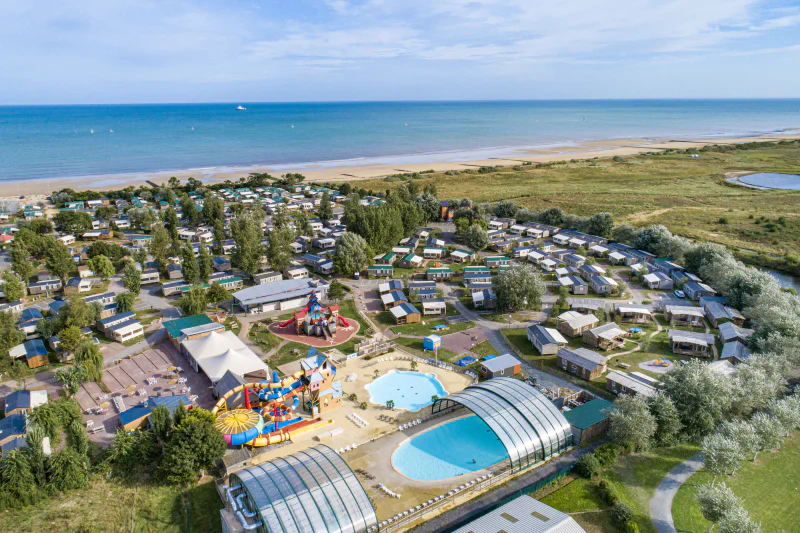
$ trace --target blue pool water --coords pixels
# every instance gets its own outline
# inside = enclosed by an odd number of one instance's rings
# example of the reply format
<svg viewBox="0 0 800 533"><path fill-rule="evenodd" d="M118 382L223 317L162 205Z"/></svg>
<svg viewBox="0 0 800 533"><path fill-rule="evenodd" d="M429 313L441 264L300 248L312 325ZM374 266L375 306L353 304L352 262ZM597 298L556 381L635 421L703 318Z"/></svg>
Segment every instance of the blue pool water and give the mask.
<svg viewBox="0 0 800 533"><path fill-rule="evenodd" d="M392 458L393 467L403 475L414 480L425 481L440 480L480 470L508 458L505 448L488 426L478 416L470 416L452 421L432 429L412 438L399 446Z"/></svg>
<svg viewBox="0 0 800 533"><path fill-rule="evenodd" d="M370 401L375 404L385 405L387 401L392 400L395 408L411 411L416 411L432 403L432 396L444 397L448 394L434 374L392 370L365 387L370 393Z"/></svg>
<svg viewBox="0 0 800 533"><path fill-rule="evenodd" d="M796 174L768 173L756 173L748 175L742 176L738 179L743 183L759 187L773 189L800 190L800 175Z"/></svg>

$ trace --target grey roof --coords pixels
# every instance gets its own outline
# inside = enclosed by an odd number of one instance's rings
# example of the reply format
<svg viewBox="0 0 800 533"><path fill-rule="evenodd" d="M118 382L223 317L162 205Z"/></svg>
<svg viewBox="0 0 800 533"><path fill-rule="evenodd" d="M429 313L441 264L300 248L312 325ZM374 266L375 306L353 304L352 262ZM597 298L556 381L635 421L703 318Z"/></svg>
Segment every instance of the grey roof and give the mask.
<svg viewBox="0 0 800 533"><path fill-rule="evenodd" d="M570 349L572 348L561 348L557 353L557 357L562 358L582 368L593 370L599 366L607 365L608 358L594 351L584 348Z"/></svg>
<svg viewBox="0 0 800 533"><path fill-rule="evenodd" d="M686 315L702 317L704 316L704 312L701 308L692 306L674 305L667 305L664 307L664 311L671 314Z"/></svg>
<svg viewBox="0 0 800 533"><path fill-rule="evenodd" d="M671 341L684 342L688 342L696 344L704 344L713 346L715 338L714 334L709 334L697 332L670 329L668 332L668 339Z"/></svg>
<svg viewBox="0 0 800 533"><path fill-rule="evenodd" d="M256 531L295 533L338 533L344 531L363 533L379 524L375 511L364 489L345 461L327 446L322 445L262 463L231 474L229 485L234 488L231 495L236 498L245 493L245 505L256 512L253 523L261 521L262 525Z"/></svg>
<svg viewBox="0 0 800 533"><path fill-rule="evenodd" d="M106 329L111 332L114 332L128 327L134 325L140 325L137 319L131 319L112 326Z"/></svg>
<svg viewBox="0 0 800 533"><path fill-rule="evenodd" d="M750 358L750 351L746 346L737 340L737 341L726 342L723 346L720 356L720 359L724 359L733 358L741 361Z"/></svg>
<svg viewBox="0 0 800 533"><path fill-rule="evenodd" d="M128 320L135 316L135 312L126 312L113 315L104 319L99 320L96 322L104 327L109 324Z"/></svg>
<svg viewBox="0 0 800 533"><path fill-rule="evenodd" d="M626 388L644 396L654 396L658 391L653 385L638 379L634 376L615 370L611 370L606 376L607 381L614 382Z"/></svg>
<svg viewBox="0 0 800 533"><path fill-rule="evenodd" d="M502 530L508 533L586 533L572 517L545 504L528 495L523 495L485 514L453 532L454 533L497 533Z"/></svg>
<svg viewBox="0 0 800 533"><path fill-rule="evenodd" d="M571 428L564 416L546 396L533 387L517 379L501 377L488 380L468 387L434 402L432 406L432 412L449 408L456 404L464 406L482 419L495 434L505 447L513 469L523 469L555 455L573 444Z"/></svg>
<svg viewBox="0 0 800 533"><path fill-rule="evenodd" d="M220 329L224 330L225 326L219 323L215 322L210 322L212 323L202 324L197 326L191 327L181 330L181 334L186 336L190 336L195 335L202 333L215 331Z"/></svg>
<svg viewBox="0 0 800 533"><path fill-rule="evenodd" d="M519 362L516 357L510 354L505 354L483 362L480 364L491 372L495 372L509 368L517 365Z"/></svg>
<svg viewBox="0 0 800 533"><path fill-rule="evenodd" d="M390 309L390 311L394 316L398 318L412 314L419 314L419 311L411 304L407 302L404 302Z"/></svg>
<svg viewBox="0 0 800 533"><path fill-rule="evenodd" d="M307 278L300 279L292 279L277 281L261 285L252 286L233 293L233 297L243 305L247 306L285 300L305 296L318 289L314 281Z"/></svg>
<svg viewBox="0 0 800 533"><path fill-rule="evenodd" d="M735 339L747 340L755 332L753 329L741 328L730 322L719 324L719 330L720 338L724 344Z"/></svg>
<svg viewBox="0 0 800 533"><path fill-rule="evenodd" d="M527 327L527 331L541 344L544 345L549 344L553 344L557 343L556 339L550 334L544 326L538 324Z"/></svg>

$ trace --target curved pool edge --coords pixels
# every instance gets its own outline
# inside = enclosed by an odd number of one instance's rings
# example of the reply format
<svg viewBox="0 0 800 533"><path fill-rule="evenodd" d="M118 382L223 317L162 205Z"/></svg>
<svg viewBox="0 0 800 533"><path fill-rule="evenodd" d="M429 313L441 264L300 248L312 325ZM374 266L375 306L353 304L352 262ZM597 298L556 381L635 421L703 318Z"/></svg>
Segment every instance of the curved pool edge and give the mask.
<svg viewBox="0 0 800 533"><path fill-rule="evenodd" d="M442 398L448 396L449 394L444 385L435 373L429 372L424 372L409 370L395 369L391 369L385 374L372 382L364 385L364 389L370 394L369 403L373 405L385 406L385 402L374 402L370 387L379 380L384 377L393 373L401 373L399 372L412 373L425 376L433 379L438 384L442 391ZM402 407L395 407L394 411L406 411L412 413L416 413L429 406L434 402L429 402L431 403L420 406L419 409L413 410Z"/></svg>

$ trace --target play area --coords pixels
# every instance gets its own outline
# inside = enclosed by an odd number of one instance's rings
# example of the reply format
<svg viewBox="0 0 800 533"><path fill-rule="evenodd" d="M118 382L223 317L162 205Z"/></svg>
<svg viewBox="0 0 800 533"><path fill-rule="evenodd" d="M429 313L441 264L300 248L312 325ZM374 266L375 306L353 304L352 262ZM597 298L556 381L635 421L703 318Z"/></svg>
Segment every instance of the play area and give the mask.
<svg viewBox="0 0 800 533"><path fill-rule="evenodd" d="M316 347L334 346L345 342L358 332L359 326L357 321L347 319L339 314L339 305L322 306L317 298L316 293L312 292L306 306L297 312L289 319L285 321L271 324L268 329L276 335L290 341L303 343Z"/></svg>

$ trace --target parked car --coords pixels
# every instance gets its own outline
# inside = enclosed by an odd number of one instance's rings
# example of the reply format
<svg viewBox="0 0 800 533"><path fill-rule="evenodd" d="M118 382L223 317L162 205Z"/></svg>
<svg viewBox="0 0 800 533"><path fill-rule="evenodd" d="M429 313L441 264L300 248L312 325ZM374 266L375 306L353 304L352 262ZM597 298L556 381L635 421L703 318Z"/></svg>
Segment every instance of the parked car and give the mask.
<svg viewBox="0 0 800 533"><path fill-rule="evenodd" d="M672 293L678 298L683 299L685 298L685 294L683 291L679 290L676 290Z"/></svg>

